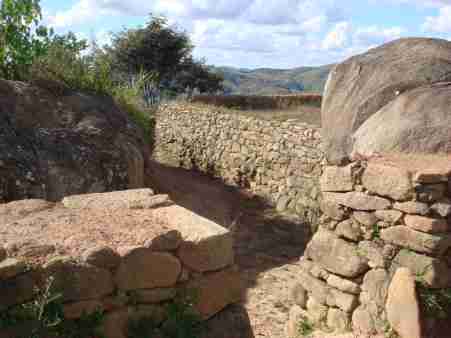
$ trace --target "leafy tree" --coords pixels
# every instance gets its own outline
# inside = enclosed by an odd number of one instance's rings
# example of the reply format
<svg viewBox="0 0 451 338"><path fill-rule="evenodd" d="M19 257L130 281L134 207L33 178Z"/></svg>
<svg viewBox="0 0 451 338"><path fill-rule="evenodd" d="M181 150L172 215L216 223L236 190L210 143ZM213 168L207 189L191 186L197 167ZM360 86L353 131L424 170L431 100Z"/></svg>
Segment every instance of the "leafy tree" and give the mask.
<svg viewBox="0 0 451 338"><path fill-rule="evenodd" d="M192 49L189 38L184 32L180 32L170 27L166 19L161 17L150 16L152 17L145 27L136 29L126 29L114 35L111 47L107 47L108 52L110 53L114 64L121 72L128 74L135 74L141 71L152 72L158 73L160 81L169 80L174 76L178 66L186 58L190 56Z"/></svg>
<svg viewBox="0 0 451 338"><path fill-rule="evenodd" d="M223 84L224 79L223 75L212 71L205 65L204 61L196 61L191 58L181 65L180 69L175 78L175 91L180 92L188 91L188 94L191 96L194 89L198 89L200 93L213 93L224 89Z"/></svg>
<svg viewBox="0 0 451 338"><path fill-rule="evenodd" d="M41 18L41 9L39 5L39 0L2 0L0 10L0 76L9 79L24 79L35 57L45 54L49 36L52 32L43 26L38 25Z"/></svg>
<svg viewBox="0 0 451 338"><path fill-rule="evenodd" d="M112 46L106 48L107 52L111 57L112 63L118 72L126 76L137 74L142 71L156 75L155 81L168 91L182 92L196 88L203 92L213 92L222 88L222 77L217 74L210 73L204 62L194 60L192 54L193 47L187 34L170 26L165 17L156 17L151 15L150 20L145 27L134 29L126 29L113 36Z"/></svg>

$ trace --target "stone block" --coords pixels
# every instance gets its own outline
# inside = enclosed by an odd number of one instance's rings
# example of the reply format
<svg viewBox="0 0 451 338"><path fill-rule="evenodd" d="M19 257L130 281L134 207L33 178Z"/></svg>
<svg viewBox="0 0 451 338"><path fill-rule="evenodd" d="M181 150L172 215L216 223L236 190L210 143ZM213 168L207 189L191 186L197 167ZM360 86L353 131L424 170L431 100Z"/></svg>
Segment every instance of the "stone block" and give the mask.
<svg viewBox="0 0 451 338"><path fill-rule="evenodd" d="M181 272L182 267L180 261L175 257L168 253L152 252L150 249L144 248L133 250L130 254L124 256L115 275L115 281L119 289L127 291L130 290L160 288L171 287L175 285Z"/></svg>
<svg viewBox="0 0 451 338"><path fill-rule="evenodd" d="M353 294L358 295L361 291L361 289L359 285L349 280L339 277L335 275L331 274L328 278L327 280L327 284L335 288L344 292Z"/></svg>
<svg viewBox="0 0 451 338"><path fill-rule="evenodd" d="M147 188L145 189L141 189L117 191L106 193L101 193L78 195L69 196L64 198L62 202L66 208L75 209L107 209L111 210L124 209L147 209L159 207L168 203L168 197L165 195L155 196L153 190Z"/></svg>
<svg viewBox="0 0 451 338"><path fill-rule="evenodd" d="M354 245L339 238L334 234L325 230L321 230L316 233L311 241L308 245L305 254L309 258L320 265L327 270L338 275L351 278L359 276L368 270L368 260L359 254L357 245Z"/></svg>
<svg viewBox="0 0 451 338"><path fill-rule="evenodd" d="M326 192L348 192L353 190L353 185L354 185L352 177L352 165L349 165L345 167L329 166L325 167L323 174L320 179L321 191Z"/></svg>
<svg viewBox="0 0 451 338"><path fill-rule="evenodd" d="M392 244L403 247L422 253L439 256L446 252L451 246L451 235L434 235L416 231L406 226L395 226L381 231L381 238L385 241Z"/></svg>
<svg viewBox="0 0 451 338"><path fill-rule="evenodd" d="M419 231L432 234L436 234L445 233L450 231L450 227L446 219L437 219L414 215L407 215L404 220L406 225L411 228Z"/></svg>
<svg viewBox="0 0 451 338"><path fill-rule="evenodd" d="M193 290L197 299L194 306L204 320L210 318L222 310L228 305L240 302L243 299L245 290L244 283L239 272L232 268L218 272L210 273L188 283L186 288L189 290Z"/></svg>
<svg viewBox="0 0 451 338"><path fill-rule="evenodd" d="M121 258L119 254L115 251L109 247L103 246L99 246L86 250L82 255L82 260L87 263L101 268L112 269L116 268L120 263Z"/></svg>
<svg viewBox="0 0 451 338"><path fill-rule="evenodd" d="M394 204L393 208L397 210L399 210L408 214L413 214L424 215L428 214L429 210L429 208L428 204L420 202L413 201L409 201L407 202L398 202Z"/></svg>
<svg viewBox="0 0 451 338"><path fill-rule="evenodd" d="M348 219L338 224L336 228L335 232L339 237L352 241L356 242L360 241L363 237L363 233L360 227L360 225L354 222L350 219Z"/></svg>
<svg viewBox="0 0 451 338"><path fill-rule="evenodd" d="M383 308L385 304L385 300L387 296L388 287L390 282L390 277L387 271L383 269L373 269L366 274L362 285L362 289L366 294L361 300L363 304L368 304L372 302L376 304L379 308Z"/></svg>
<svg viewBox="0 0 451 338"><path fill-rule="evenodd" d="M359 223L367 227L372 227L378 222L378 218L375 216L374 212L354 211L351 217Z"/></svg>
<svg viewBox="0 0 451 338"><path fill-rule="evenodd" d="M330 218L334 220L340 221L345 219L348 213L345 207L344 207L340 205L334 200L328 199L326 194L320 203L320 208L323 213Z"/></svg>
<svg viewBox="0 0 451 338"><path fill-rule="evenodd" d="M67 302L71 301L75 302L79 301L99 299L110 294L114 291L114 284L111 272L105 269L84 263L79 263L67 257L57 257L44 266L46 278L53 278L52 287L55 293L61 293L63 301Z"/></svg>
<svg viewBox="0 0 451 338"><path fill-rule="evenodd" d="M375 216L380 220L386 222L390 224L396 224L402 219L403 215L403 213L399 211L395 210L378 210L375 212Z"/></svg>
<svg viewBox="0 0 451 338"><path fill-rule="evenodd" d="M422 338L421 321L419 301L417 297L415 279L410 270L406 268L398 268L392 280L389 288L386 306L386 311L388 320L392 328L399 334L401 338Z"/></svg>
<svg viewBox="0 0 451 338"><path fill-rule="evenodd" d="M360 192L350 192L346 193L324 193L323 195L333 202L334 200L336 204L342 205L358 211L368 211L383 210L387 209L391 206L391 202L387 199L381 197L368 195L368 194Z"/></svg>
<svg viewBox="0 0 451 338"><path fill-rule="evenodd" d="M153 289L148 289L132 290L131 294L134 301L139 304L144 304L149 303L147 304L159 303L173 299L176 297L177 291L175 288L157 288Z"/></svg>
<svg viewBox="0 0 451 338"><path fill-rule="evenodd" d="M184 208L177 206L164 207L154 211L155 216L168 224L171 228L180 232L182 236L183 241L177 251L177 255L184 265L195 271L199 272L216 271L232 265L234 261L233 242L233 238L230 231L207 219L195 214Z"/></svg>
<svg viewBox="0 0 451 338"><path fill-rule="evenodd" d="M411 175L408 171L403 169L381 164L373 163L370 162L362 177L362 183L369 192L401 201L409 199L413 194L413 186L411 180Z"/></svg>

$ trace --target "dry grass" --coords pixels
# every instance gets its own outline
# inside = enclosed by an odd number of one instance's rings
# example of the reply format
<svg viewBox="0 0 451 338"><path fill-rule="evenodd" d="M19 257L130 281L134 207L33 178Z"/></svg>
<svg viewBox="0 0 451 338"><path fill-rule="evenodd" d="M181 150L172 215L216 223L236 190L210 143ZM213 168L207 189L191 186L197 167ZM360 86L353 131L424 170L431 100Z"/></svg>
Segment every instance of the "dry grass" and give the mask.
<svg viewBox="0 0 451 338"><path fill-rule="evenodd" d="M241 110L287 110L295 109L302 106L307 106L320 107L322 100L322 94L310 93L308 94L276 95L270 96L265 96L251 95L247 96L243 95L232 95L228 96L220 95L199 95L194 97L192 101L195 103L200 103L229 108L233 108Z"/></svg>
<svg viewBox="0 0 451 338"><path fill-rule="evenodd" d="M214 111L226 114L236 114L264 120L277 121L284 121L292 119L295 119L305 123L317 126L321 126L321 110L320 108L308 105L302 105L296 108L288 109L262 110L263 109L246 110L221 107L199 103L192 103L179 105L183 110L192 111Z"/></svg>

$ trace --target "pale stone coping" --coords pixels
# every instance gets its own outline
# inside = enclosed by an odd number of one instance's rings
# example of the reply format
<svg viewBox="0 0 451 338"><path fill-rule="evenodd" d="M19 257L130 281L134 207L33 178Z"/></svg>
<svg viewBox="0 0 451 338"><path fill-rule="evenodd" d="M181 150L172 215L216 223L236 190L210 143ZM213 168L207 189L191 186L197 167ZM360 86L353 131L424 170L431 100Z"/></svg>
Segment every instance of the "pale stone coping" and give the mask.
<svg viewBox="0 0 451 338"><path fill-rule="evenodd" d="M112 209L119 209L123 208L130 209L144 208L148 207L153 198L155 198L153 190L147 188L145 189L141 189L118 191L107 193L84 194L80 195L74 195L64 198L62 202L66 208L75 209L95 209L99 208Z"/></svg>
<svg viewBox="0 0 451 338"><path fill-rule="evenodd" d="M392 153L388 153L369 158L367 162L373 163L377 163L404 169L408 171L415 176L423 174L432 175L441 175L445 178L446 177L451 178L451 154L412 154Z"/></svg>

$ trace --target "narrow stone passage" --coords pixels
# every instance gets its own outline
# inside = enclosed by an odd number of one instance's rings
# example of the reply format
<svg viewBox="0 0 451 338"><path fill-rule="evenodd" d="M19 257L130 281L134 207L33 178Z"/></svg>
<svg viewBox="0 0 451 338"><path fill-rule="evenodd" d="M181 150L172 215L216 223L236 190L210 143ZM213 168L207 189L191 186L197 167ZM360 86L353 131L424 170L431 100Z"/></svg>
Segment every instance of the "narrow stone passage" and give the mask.
<svg viewBox="0 0 451 338"><path fill-rule="evenodd" d="M210 178L202 174L178 168L166 167L154 162L151 175L152 185L161 192L168 193L175 202L232 230L235 237L236 262L240 269L246 282L247 290L244 305L248 312L253 330L254 337L277 338L284 338L284 327L288 317L288 311L291 305L289 294L290 287L294 283L299 268L297 263L304 250L306 244L310 237L309 229L303 225L301 221L276 213L274 209L268 206L256 197L234 188L224 185L221 181Z"/></svg>

